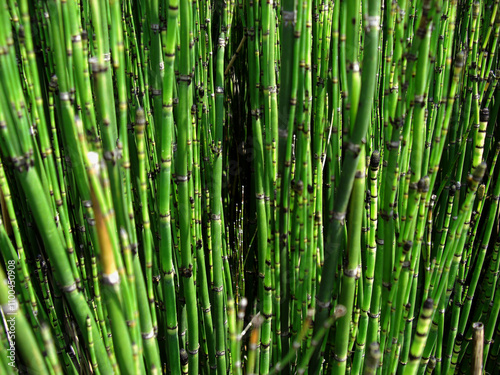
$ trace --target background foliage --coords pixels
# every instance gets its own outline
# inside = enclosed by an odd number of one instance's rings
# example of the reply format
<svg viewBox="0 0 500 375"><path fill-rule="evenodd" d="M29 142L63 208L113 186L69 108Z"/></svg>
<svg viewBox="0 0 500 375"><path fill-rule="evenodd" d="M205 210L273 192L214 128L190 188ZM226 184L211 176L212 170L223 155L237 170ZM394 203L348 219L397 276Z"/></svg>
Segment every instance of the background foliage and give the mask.
<svg viewBox="0 0 500 375"><path fill-rule="evenodd" d="M498 371L500 343L497 320L500 309L498 204L500 193L498 114L500 105L498 44L500 27L499 1L445 0L332 1L186 0L9 0L0 2L0 248L4 271L15 262L16 274L0 271L0 301L3 323L0 333L0 373L171 373L176 374L277 373L477 373ZM14 343L16 348L14 368L7 350ZM8 288L16 288L18 306L9 295ZM6 324L14 316L15 337Z"/></svg>

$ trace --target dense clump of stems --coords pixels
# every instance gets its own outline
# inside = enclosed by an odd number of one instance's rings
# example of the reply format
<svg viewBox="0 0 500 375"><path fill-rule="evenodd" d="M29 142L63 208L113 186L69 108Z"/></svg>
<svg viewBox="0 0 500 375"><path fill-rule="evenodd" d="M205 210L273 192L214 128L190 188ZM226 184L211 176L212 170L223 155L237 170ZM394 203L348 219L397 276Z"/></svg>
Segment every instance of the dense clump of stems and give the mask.
<svg viewBox="0 0 500 375"><path fill-rule="evenodd" d="M383 0L230 0L226 1L174 0L43 0L0 3L0 306L0 373L72 373L301 374L434 374L494 372L500 353L499 205L500 189L498 116L500 109L500 12L498 0ZM15 343L15 357L7 356Z"/></svg>

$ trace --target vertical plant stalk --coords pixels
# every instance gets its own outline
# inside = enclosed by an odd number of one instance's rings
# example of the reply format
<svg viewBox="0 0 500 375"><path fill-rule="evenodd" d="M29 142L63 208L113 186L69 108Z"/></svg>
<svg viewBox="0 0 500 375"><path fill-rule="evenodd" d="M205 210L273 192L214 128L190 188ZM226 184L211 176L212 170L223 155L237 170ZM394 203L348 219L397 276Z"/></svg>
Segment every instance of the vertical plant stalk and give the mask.
<svg viewBox="0 0 500 375"><path fill-rule="evenodd" d="M403 373L405 375L414 375L417 373L420 362L421 357L424 349L432 319L434 307L433 306L433 299L427 299L424 303L418 320L415 334L414 339L411 346L410 353L409 362L406 366Z"/></svg>
<svg viewBox="0 0 500 375"><path fill-rule="evenodd" d="M368 248L366 256L366 269L364 270L363 297L361 307L361 315L356 343L356 349L353 361L353 367L352 371L356 374L360 372L363 361L363 356L365 355L366 337L368 326L368 317L371 312L370 307L373 289L373 284L375 276L376 250L376 236L377 226L378 204L378 174L380 163L380 152L374 151L371 156L370 161L370 224L369 231Z"/></svg>
<svg viewBox="0 0 500 375"><path fill-rule="evenodd" d="M349 341L348 339L352 323L355 298L356 280L359 271L358 266L361 256L361 232L364 203L365 175L365 154L364 145L362 145L351 197L348 220L348 234L344 265L339 303L346 307L346 314L338 321L336 329L336 335L333 370L333 374L345 374L347 365L348 347Z"/></svg>
<svg viewBox="0 0 500 375"><path fill-rule="evenodd" d="M180 28L179 33L181 46L179 72L179 102L177 124L177 140L176 175L178 190L178 209L180 233L180 242L181 264L179 270L181 278L186 305L188 330L187 335L189 366L189 374L198 375L199 344L199 324L197 300L193 277L193 264L192 257L193 245L191 241L191 205L189 201L189 181L192 169L192 160L191 156L192 149L190 133L191 126L192 80L191 52L192 44L192 20L189 0L180 0Z"/></svg>
<svg viewBox="0 0 500 375"><path fill-rule="evenodd" d="M291 148L293 123L289 120L293 105L291 101L291 95L293 76L294 50L295 44L293 36L296 18L296 0L284 0L281 5L281 27L280 34L281 56L282 61L279 79L280 86L279 95L279 112L278 167L278 184L280 192L279 230L281 271L280 278L281 295L280 299L281 339L282 353L288 353L289 347L289 282L288 228L289 214L289 200L288 187L290 183L290 172L289 160L286 156ZM288 363L283 369L283 374L288 374L290 370Z"/></svg>
<svg viewBox="0 0 500 375"><path fill-rule="evenodd" d="M126 301L123 300L120 284L121 280L118 271L113 250L113 245L109 234L110 222L113 218L111 211L102 206L102 191L98 191L94 183L91 193L93 207L94 209L100 249L100 260L102 267L103 296L111 322L111 329L114 346L115 346L119 365L130 374L137 374L139 370L137 355L133 354L137 347L137 343L131 339L125 320L125 315L129 312L125 307ZM99 170L99 163L98 154L94 153L89 154L90 167L88 172L91 179L98 178Z"/></svg>
<svg viewBox="0 0 500 375"><path fill-rule="evenodd" d="M331 303L331 294L341 246L347 206L352 189L357 166L361 151L361 143L367 142L365 138L370 121L372 104L374 95L378 62L378 45L380 22L380 1L370 2L366 20L366 29L364 45L363 67L359 108L351 137L346 145L345 158L343 163L341 175L333 212L329 219L327 234L327 238L325 242L325 268L332 271L322 275L320 286L317 296L317 308L314 327L315 332L323 325L328 316ZM313 374L317 373L321 364L319 358L320 352L318 348L312 359L311 370Z"/></svg>
<svg viewBox="0 0 500 375"><path fill-rule="evenodd" d="M474 332L473 337L473 345L472 366L472 370L471 374L475 375L479 375L483 374L483 358L484 336L484 325L480 322L475 322L472 326Z"/></svg>
<svg viewBox="0 0 500 375"><path fill-rule="evenodd" d="M163 80L163 90L162 123L159 132L160 136L159 147L161 151L160 158L159 190L158 199L160 238L159 242L160 252L160 263L163 279L163 299L170 302L165 304L166 325L165 329L167 336L167 356L170 369L174 373L180 373L180 361L177 314L177 305L174 276L175 274L173 254L171 219L172 214L170 205L171 199L171 187L172 143L172 139L174 123L173 118L173 96L175 80L174 69L178 14L179 0L171 0L167 11L168 17L168 24L165 39L165 74Z"/></svg>
<svg viewBox="0 0 500 375"><path fill-rule="evenodd" d="M18 300L11 294L15 292L15 272L13 272L14 261L7 262L7 276L1 265L0 268L0 309L2 310L3 324L7 320L7 324L2 328L2 332L5 327L9 327L8 339L11 344L8 345L14 348L14 354L8 353L15 359L16 354L16 349L27 365L29 370L39 372L45 375L50 373L48 368L37 343L37 339L31 327L29 322L21 310ZM7 353L6 348L2 344L2 352ZM13 366L9 363L8 366Z"/></svg>
<svg viewBox="0 0 500 375"><path fill-rule="evenodd" d="M226 344L224 318L224 293L222 251L223 242L222 229L222 186L223 150L223 130L225 122L224 103L224 67L225 33L221 32L218 43L216 66L215 90L216 110L216 119L214 141L215 145L214 150L214 165L212 177L212 202L211 206L212 210L211 217L212 225L213 277L214 308L216 336L216 353L218 373L222 374L226 373Z"/></svg>

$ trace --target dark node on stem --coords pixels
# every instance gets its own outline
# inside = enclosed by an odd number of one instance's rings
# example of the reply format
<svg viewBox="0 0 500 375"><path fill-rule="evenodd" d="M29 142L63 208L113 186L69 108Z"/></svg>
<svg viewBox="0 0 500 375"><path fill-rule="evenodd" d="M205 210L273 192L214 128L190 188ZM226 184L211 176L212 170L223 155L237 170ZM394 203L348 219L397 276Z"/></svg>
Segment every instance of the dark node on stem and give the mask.
<svg viewBox="0 0 500 375"><path fill-rule="evenodd" d="M294 191L300 194L301 194L304 188L304 184L303 181L299 180L295 182L296 181L292 180L292 189L294 189Z"/></svg>
<svg viewBox="0 0 500 375"><path fill-rule="evenodd" d="M413 242L412 241L408 241L404 243L403 248L404 251L407 252L410 250L413 244Z"/></svg>
<svg viewBox="0 0 500 375"><path fill-rule="evenodd" d="M418 191L422 193L426 193L429 191L430 181L429 177L427 176L425 176L419 180L418 185Z"/></svg>
<svg viewBox="0 0 500 375"><path fill-rule="evenodd" d="M134 243L130 244L131 251L133 256L137 255L138 251L138 245L137 243Z"/></svg>
<svg viewBox="0 0 500 375"><path fill-rule="evenodd" d="M399 147L399 141L395 141L393 142L387 142L386 145L387 150L390 151L393 149L398 149Z"/></svg>
<svg viewBox="0 0 500 375"><path fill-rule="evenodd" d="M54 74L51 78L49 83L49 87L50 91L55 92L57 90L58 86L58 79L56 75Z"/></svg>
<svg viewBox="0 0 500 375"><path fill-rule="evenodd" d="M379 167L380 161L380 152L376 150L372 153L370 160L370 166L372 169L376 169Z"/></svg>
<svg viewBox="0 0 500 375"><path fill-rule="evenodd" d="M456 189L457 189L455 184L452 184L449 190L449 195L453 197L455 195Z"/></svg>
<svg viewBox="0 0 500 375"><path fill-rule="evenodd" d="M188 355L187 351L183 348L181 348L180 351L180 361L183 367L184 366L188 364Z"/></svg>
<svg viewBox="0 0 500 375"><path fill-rule="evenodd" d="M465 60L465 55L462 50L462 52L458 53L455 60L455 67L459 69L460 69L463 67Z"/></svg>
<svg viewBox="0 0 500 375"><path fill-rule="evenodd" d="M483 122L488 122L489 118L489 110L488 108L484 108L481 110L480 117L480 121Z"/></svg>
<svg viewBox="0 0 500 375"><path fill-rule="evenodd" d="M480 7L480 3L479 2L475 2L473 6L473 18L478 18L479 14Z"/></svg>
<svg viewBox="0 0 500 375"><path fill-rule="evenodd" d="M479 185L477 192L477 198L480 200L482 200L484 196L485 192L485 186L486 185L483 184Z"/></svg>
<svg viewBox="0 0 500 375"><path fill-rule="evenodd" d="M136 112L135 130L139 133L141 133L144 131L145 121L145 115L144 111L142 107L139 107Z"/></svg>
<svg viewBox="0 0 500 375"><path fill-rule="evenodd" d="M429 362L427 366L428 368L428 369L432 370L436 367L437 361L435 357L433 357L435 356L431 357Z"/></svg>
<svg viewBox="0 0 500 375"><path fill-rule="evenodd" d="M428 298L424 303L423 308L426 309L432 309L433 307L433 300L430 298Z"/></svg>
<svg viewBox="0 0 500 375"><path fill-rule="evenodd" d="M309 194L313 194L314 190L314 189L312 185L308 185L307 188L307 190Z"/></svg>
<svg viewBox="0 0 500 375"><path fill-rule="evenodd" d="M357 179L361 179L365 177L364 172L362 171L356 171L355 178Z"/></svg>
<svg viewBox="0 0 500 375"><path fill-rule="evenodd" d="M473 180L479 182L477 181L481 181L484 176L486 169L487 166L485 162L483 162L479 164L474 171L473 176Z"/></svg>
<svg viewBox="0 0 500 375"><path fill-rule="evenodd" d="M193 267L191 264L187 267L184 267L180 269L179 270L182 277L189 278L192 276Z"/></svg>

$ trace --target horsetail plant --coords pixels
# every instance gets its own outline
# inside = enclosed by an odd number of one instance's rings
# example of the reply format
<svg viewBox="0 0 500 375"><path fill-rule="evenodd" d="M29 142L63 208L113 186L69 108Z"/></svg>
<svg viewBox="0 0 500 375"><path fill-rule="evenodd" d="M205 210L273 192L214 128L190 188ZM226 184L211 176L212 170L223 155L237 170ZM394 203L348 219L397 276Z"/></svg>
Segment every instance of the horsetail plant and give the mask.
<svg viewBox="0 0 500 375"><path fill-rule="evenodd" d="M499 0L335 0L192 0L8 0L0 3L0 373L168 374L404 374L497 373L500 365L499 213L500 185L498 113L500 109Z"/></svg>

